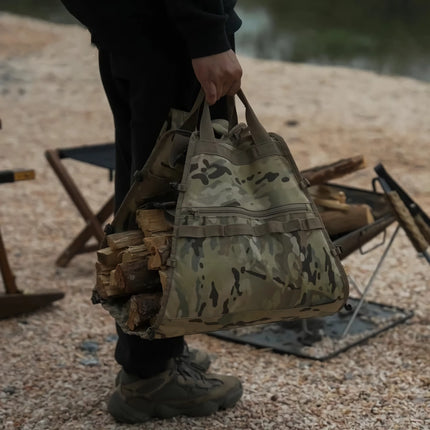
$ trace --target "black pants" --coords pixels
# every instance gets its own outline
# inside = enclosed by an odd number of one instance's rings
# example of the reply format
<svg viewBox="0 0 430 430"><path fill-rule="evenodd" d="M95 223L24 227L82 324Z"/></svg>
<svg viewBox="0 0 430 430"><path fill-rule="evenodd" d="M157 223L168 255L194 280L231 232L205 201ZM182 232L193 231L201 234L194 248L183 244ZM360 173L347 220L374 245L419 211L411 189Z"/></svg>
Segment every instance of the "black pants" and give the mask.
<svg viewBox="0 0 430 430"><path fill-rule="evenodd" d="M174 108L189 111L198 93L200 86L193 73L190 59L183 55L169 53L162 49L150 46L143 52L131 54L120 54L105 52L99 49L99 63L101 78L114 117L116 152L115 190L115 206L117 210L130 187L134 172L141 169L149 156L170 109ZM182 353L184 346L184 337L147 341L138 336L125 334L117 325L118 339L115 354L116 360L127 372L147 377L164 370L169 359ZM217 117L227 117L217 111L224 111L225 101L217 103L212 113Z"/></svg>

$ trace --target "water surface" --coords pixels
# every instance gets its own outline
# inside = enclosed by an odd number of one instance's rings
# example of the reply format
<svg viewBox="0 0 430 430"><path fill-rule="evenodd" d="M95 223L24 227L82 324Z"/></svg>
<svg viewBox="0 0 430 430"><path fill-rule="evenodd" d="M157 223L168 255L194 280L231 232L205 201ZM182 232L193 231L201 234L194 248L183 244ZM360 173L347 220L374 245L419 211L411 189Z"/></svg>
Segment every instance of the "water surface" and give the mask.
<svg viewBox="0 0 430 430"><path fill-rule="evenodd" d="M243 25L237 36L237 51L242 54L258 58L273 59L295 62L318 64L337 65L372 70L379 73L408 76L423 80L430 81L430 1L426 0L267 0L239 0L237 10L243 20ZM66 11L59 0L1 0L0 9L18 14L29 15L59 23L76 23L75 19Z"/></svg>

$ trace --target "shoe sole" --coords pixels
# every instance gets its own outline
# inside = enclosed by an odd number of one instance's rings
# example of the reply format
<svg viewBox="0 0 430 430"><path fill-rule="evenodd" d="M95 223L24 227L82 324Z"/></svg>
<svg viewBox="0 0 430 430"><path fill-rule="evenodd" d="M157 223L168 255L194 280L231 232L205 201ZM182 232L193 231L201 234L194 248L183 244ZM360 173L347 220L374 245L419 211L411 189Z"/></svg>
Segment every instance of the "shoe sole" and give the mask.
<svg viewBox="0 0 430 430"><path fill-rule="evenodd" d="M182 407L175 407L175 405L151 403L152 402L142 402L142 407L138 410L127 404L124 398L121 394L118 387L109 400L107 408L116 421L129 424L146 422L151 419L156 418L165 419L180 415L193 416L207 416L213 414L219 410L226 409L233 407L241 397L243 392L241 384L236 390L232 390L225 396L221 399L217 400L211 400L194 405L188 408Z"/></svg>

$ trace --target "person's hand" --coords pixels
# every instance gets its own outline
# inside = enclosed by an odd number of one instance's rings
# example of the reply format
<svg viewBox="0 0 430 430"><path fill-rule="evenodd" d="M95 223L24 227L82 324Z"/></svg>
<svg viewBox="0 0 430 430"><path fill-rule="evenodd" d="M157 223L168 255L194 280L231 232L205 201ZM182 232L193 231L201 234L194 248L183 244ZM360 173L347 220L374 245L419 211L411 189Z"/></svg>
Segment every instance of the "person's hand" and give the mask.
<svg viewBox="0 0 430 430"><path fill-rule="evenodd" d="M242 69L237 58L235 53L231 50L222 53L204 57L197 58L192 60L192 64L195 74L205 93L207 104L212 105L223 96L228 95L232 96L238 92L241 86Z"/></svg>

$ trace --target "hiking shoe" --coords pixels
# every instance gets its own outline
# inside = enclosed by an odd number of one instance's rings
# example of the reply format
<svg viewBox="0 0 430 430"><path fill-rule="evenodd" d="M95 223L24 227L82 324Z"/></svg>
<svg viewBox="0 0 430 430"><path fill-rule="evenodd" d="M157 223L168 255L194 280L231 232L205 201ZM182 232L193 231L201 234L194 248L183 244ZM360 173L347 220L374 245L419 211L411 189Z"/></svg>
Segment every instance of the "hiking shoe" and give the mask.
<svg viewBox="0 0 430 430"><path fill-rule="evenodd" d="M211 360L208 353L205 352L198 349L190 348L185 344L183 353L180 357L198 370L202 372L206 372L209 368L211 363ZM123 377L126 373L122 368L118 373L115 380L115 386L121 383Z"/></svg>
<svg viewBox="0 0 430 430"><path fill-rule="evenodd" d="M209 354L204 351L197 349L193 348L189 348L185 342L184 350L181 356L182 359L189 362L189 364L201 371L205 372L209 369L211 362L211 358L210 360Z"/></svg>
<svg viewBox="0 0 430 430"><path fill-rule="evenodd" d="M242 394L242 384L236 377L211 374L206 374L194 367L181 357L169 361L168 369L150 378L143 379L123 372L121 376L121 382L116 388L108 403L108 411L118 422L137 423L148 421L152 418L168 418L179 415L196 416L205 416L214 413L220 409L225 409L233 406L240 398Z"/></svg>

